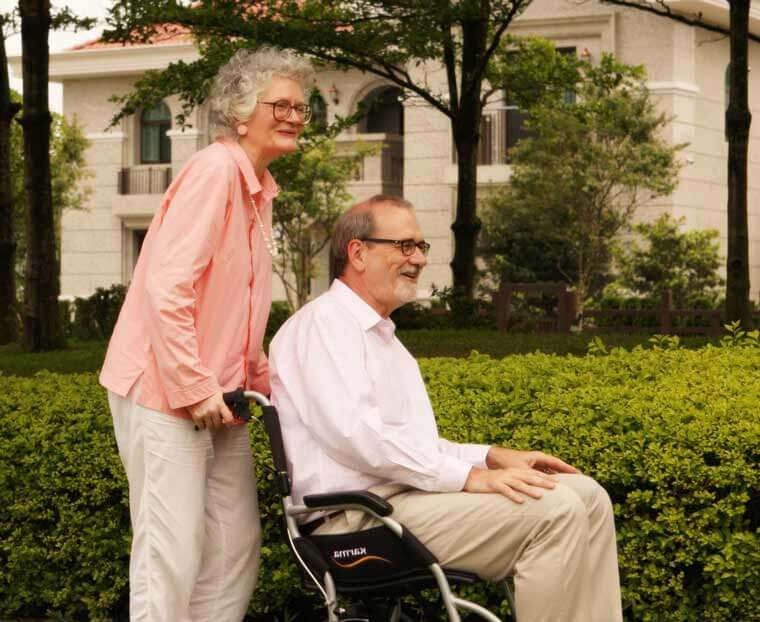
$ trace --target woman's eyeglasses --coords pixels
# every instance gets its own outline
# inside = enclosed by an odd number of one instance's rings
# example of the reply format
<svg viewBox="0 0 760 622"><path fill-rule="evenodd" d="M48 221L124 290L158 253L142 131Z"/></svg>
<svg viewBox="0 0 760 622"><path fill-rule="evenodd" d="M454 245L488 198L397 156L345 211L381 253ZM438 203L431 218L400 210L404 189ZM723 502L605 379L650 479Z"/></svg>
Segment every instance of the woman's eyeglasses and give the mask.
<svg viewBox="0 0 760 622"><path fill-rule="evenodd" d="M300 118L301 122L305 124L309 122L312 116L312 110L310 106L306 104L299 104L293 105L288 100L283 99L272 102L260 101L258 103L272 106L274 120L281 122L289 120L294 109Z"/></svg>

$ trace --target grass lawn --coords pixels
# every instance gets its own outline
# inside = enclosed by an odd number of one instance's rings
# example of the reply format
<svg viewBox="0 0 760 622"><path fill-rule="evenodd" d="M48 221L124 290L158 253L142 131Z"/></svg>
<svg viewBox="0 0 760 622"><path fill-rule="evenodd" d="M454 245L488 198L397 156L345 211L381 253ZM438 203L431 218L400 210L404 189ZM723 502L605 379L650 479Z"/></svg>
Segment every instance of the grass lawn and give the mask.
<svg viewBox="0 0 760 622"><path fill-rule="evenodd" d="M102 365L107 345L105 341L75 341L71 340L67 349L38 353L23 352L18 345L12 345L0 346L0 373L7 375L30 376L41 370L46 370L58 373L76 373L98 371Z"/></svg>
<svg viewBox="0 0 760 622"><path fill-rule="evenodd" d="M504 333L483 329L443 329L439 330L414 330L398 331L399 338L415 357L466 357L473 349L498 358L515 354L522 354L538 351L554 353L560 355L584 355L593 334L588 333L579 335ZM58 373L98 372L102 364L107 344L103 341L76 342L72 341L67 349L42 353L25 353L16 345L0 346L0 373L7 375L30 376L43 369ZM619 346L629 349L639 344L649 347L648 335L600 334L607 347ZM690 337L682 340L684 347L699 348L710 341L717 342L716 338Z"/></svg>

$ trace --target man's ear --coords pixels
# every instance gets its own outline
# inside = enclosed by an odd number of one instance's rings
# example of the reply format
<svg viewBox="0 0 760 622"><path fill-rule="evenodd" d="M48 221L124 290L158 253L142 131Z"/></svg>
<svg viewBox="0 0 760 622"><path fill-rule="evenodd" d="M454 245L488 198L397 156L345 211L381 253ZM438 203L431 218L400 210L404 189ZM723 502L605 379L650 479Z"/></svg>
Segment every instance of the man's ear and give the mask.
<svg viewBox="0 0 760 622"><path fill-rule="evenodd" d="M361 273L365 270L366 246L363 242L357 239L352 239L347 246L347 258L348 262L356 271Z"/></svg>

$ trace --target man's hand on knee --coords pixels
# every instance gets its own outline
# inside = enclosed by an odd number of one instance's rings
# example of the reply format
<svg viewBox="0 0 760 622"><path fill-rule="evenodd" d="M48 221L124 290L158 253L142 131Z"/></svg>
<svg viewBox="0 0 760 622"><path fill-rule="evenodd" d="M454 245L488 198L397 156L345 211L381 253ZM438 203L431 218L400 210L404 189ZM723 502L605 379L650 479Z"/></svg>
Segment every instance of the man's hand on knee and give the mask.
<svg viewBox="0 0 760 622"><path fill-rule="evenodd" d="M577 469L558 458L539 451L526 451L497 447L490 447L486 459L486 464L489 469L507 469L511 468L526 469L532 469L546 473L564 473L575 474L580 473Z"/></svg>
<svg viewBox="0 0 760 622"><path fill-rule="evenodd" d="M543 494L543 489L551 489L555 487L557 478L553 475L541 472L531 468L511 468L486 470L473 467L465 483L464 491L475 493L496 493L501 494L517 503L523 503L525 499L523 495L537 499L541 498Z"/></svg>

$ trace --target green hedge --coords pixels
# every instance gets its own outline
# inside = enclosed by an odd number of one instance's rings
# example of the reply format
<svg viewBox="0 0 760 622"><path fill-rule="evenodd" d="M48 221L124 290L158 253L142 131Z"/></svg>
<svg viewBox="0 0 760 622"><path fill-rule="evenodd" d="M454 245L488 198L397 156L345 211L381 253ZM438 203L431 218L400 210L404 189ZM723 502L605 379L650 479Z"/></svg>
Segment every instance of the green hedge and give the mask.
<svg viewBox="0 0 760 622"><path fill-rule="evenodd" d="M92 295L86 298L77 297L72 300L63 300L59 301L63 329L66 337L81 340L99 340L108 339L112 333L127 292L127 286L119 284L113 284L108 288L98 287Z"/></svg>
<svg viewBox="0 0 760 622"><path fill-rule="evenodd" d="M574 357L534 354L496 360L476 353L467 359L425 359L420 364L445 437L463 441L500 443L520 448L539 448L556 453L599 480L609 490L615 505L626 621L760 621L757 599L760 586L760 348L739 345L688 350L674 347L674 340L661 339L657 350L607 351L597 343L594 356ZM123 609L127 586L128 523L125 484L112 438L105 397L92 374L65 376L42 373L32 379L0 378L0 618L51 615L65 619L111 620ZM304 596L279 534L276 504L269 475L260 467L260 494L265 536L260 581L250 611L259 620L289 619L299 611L317 612L313 597ZM504 611L500 592L477 588L475 596ZM269 462L259 426L253 440L259 466Z"/></svg>

